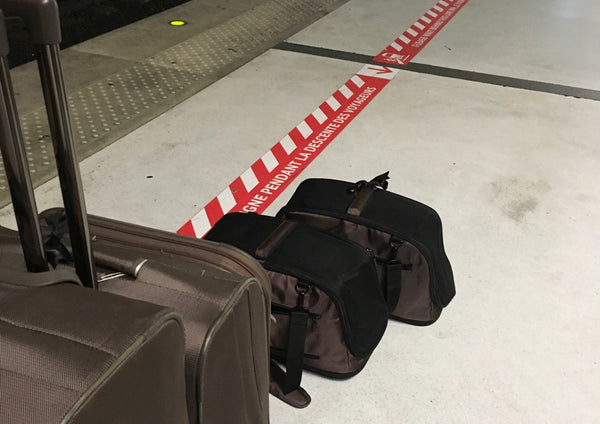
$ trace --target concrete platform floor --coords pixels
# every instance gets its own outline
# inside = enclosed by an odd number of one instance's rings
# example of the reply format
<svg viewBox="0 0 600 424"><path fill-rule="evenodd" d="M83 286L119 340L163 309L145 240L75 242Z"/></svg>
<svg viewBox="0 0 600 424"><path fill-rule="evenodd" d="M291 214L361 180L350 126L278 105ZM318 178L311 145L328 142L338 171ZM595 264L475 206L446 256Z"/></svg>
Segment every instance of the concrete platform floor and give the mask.
<svg viewBox="0 0 600 424"><path fill-rule="evenodd" d="M301 179L315 176L357 181L390 170L390 189L433 206L443 218L446 249L454 270L458 294L435 325L422 328L393 322L363 372L348 381L332 381L307 373L302 383L314 398L309 408L297 411L272 398L271 419L273 424L320 423L600 423L600 369L598 361L600 306L600 145L600 102L594 99L600 89L600 5L592 0L544 2L525 0L499 3L471 0L415 59L416 63L526 80L526 89L402 70L372 102L265 212L272 215L285 203ZM363 66L356 61L272 49L81 163L89 212L174 231L273 146ZM424 0L396 2L352 0L289 39L289 43L374 56L434 4ZM588 99L535 90L535 81L587 90ZM55 180L37 188L40 210L60 203ZM9 208L2 210L2 224L13 226Z"/></svg>
<svg viewBox="0 0 600 424"><path fill-rule="evenodd" d="M346 0L222 0L218 1L194 0L63 50L62 59L67 96L71 112L73 133L77 153L81 161L201 90L342 4ZM52 148L36 63L33 61L13 69L11 73L33 180L36 186L55 176L56 172L49 154ZM4 176L0 172L0 208L9 203L10 199ZM183 20L187 23L182 26L169 25L172 20Z"/></svg>

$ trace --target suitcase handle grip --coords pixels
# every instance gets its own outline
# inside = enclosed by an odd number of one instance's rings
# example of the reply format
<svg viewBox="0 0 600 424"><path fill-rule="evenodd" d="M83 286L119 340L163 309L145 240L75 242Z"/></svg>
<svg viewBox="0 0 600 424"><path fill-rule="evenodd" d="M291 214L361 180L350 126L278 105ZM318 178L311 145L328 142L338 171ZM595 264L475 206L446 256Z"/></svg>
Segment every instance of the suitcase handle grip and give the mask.
<svg viewBox="0 0 600 424"><path fill-rule="evenodd" d="M40 44L59 44L61 41L61 34L58 5L56 0L0 0L0 7L6 16L11 17L19 17L25 21L33 43Z"/></svg>

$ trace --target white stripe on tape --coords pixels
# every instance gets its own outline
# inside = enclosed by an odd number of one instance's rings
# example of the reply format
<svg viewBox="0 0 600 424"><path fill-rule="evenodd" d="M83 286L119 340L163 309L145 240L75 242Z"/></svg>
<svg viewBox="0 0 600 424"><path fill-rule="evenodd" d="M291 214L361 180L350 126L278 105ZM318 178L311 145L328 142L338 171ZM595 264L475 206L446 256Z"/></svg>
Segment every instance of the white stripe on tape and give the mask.
<svg viewBox="0 0 600 424"><path fill-rule="evenodd" d="M313 115L319 124L323 124L327 119L327 117L323 111L319 108L318 108L313 112L312 116Z"/></svg>
<svg viewBox="0 0 600 424"><path fill-rule="evenodd" d="M281 145L284 149L287 154L289 154L294 151L297 147L289 135L285 136L280 142Z"/></svg>
<svg viewBox="0 0 600 424"><path fill-rule="evenodd" d="M217 196L221 208L225 214L229 212L236 204L236 202L232 192L230 188L228 186L224 191Z"/></svg>
<svg viewBox="0 0 600 424"><path fill-rule="evenodd" d="M437 5L436 5L432 7L434 8L433 9L437 10L439 12L443 12L443 8L442 8Z"/></svg>
<svg viewBox="0 0 600 424"><path fill-rule="evenodd" d="M399 37L399 38L402 42L406 44L410 44L411 40L408 38L407 38L404 34Z"/></svg>
<svg viewBox="0 0 600 424"><path fill-rule="evenodd" d="M437 3L440 4L445 7L448 7L449 5L448 3L442 0L441 0Z"/></svg>
<svg viewBox="0 0 600 424"><path fill-rule="evenodd" d="M261 159L267 170L270 172L274 169L275 169L278 164L277 160L271 151L268 151Z"/></svg>
<svg viewBox="0 0 600 424"><path fill-rule="evenodd" d="M349 99L353 94L353 92L345 85L343 85L339 90L346 99Z"/></svg>
<svg viewBox="0 0 600 424"><path fill-rule="evenodd" d="M250 192L253 188L257 186L259 182L252 168L248 168L241 176L241 179L245 187L247 192Z"/></svg>
<svg viewBox="0 0 600 424"><path fill-rule="evenodd" d="M426 27L418 21L414 23L414 26L418 28L420 30L422 30Z"/></svg>
<svg viewBox="0 0 600 424"><path fill-rule="evenodd" d="M419 34L416 31L411 28L410 28L405 32L407 32L414 37L415 37Z"/></svg>
<svg viewBox="0 0 600 424"><path fill-rule="evenodd" d="M190 220L195 233L197 237L202 237L211 229L211 225L209 221L208 217L204 208Z"/></svg>
<svg viewBox="0 0 600 424"><path fill-rule="evenodd" d="M330 106L333 111L337 111L341 106L341 104L332 96L327 99L326 103Z"/></svg>
<svg viewBox="0 0 600 424"><path fill-rule="evenodd" d="M313 133L313 131L310 127L306 122L307 121L304 121L298 125L297 128L305 139Z"/></svg>
<svg viewBox="0 0 600 424"><path fill-rule="evenodd" d="M427 14L434 18L435 18L439 15L434 12L430 10L430 11L427 12Z"/></svg>
<svg viewBox="0 0 600 424"><path fill-rule="evenodd" d="M432 22L432 20L425 16L421 17L420 19L426 22L427 24L431 24Z"/></svg>
<svg viewBox="0 0 600 424"><path fill-rule="evenodd" d="M365 83L364 82L361 78L356 75L354 75L351 79L351 80L358 88L362 87Z"/></svg>
<svg viewBox="0 0 600 424"><path fill-rule="evenodd" d="M391 47L398 51L401 51L403 47L394 41L390 45Z"/></svg>

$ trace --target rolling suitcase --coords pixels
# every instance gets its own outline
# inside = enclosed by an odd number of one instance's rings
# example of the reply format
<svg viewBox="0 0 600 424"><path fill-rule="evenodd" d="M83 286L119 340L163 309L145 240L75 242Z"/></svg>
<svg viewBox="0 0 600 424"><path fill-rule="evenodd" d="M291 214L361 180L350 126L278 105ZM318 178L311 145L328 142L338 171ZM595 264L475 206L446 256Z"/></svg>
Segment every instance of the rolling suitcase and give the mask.
<svg viewBox="0 0 600 424"><path fill-rule="evenodd" d="M450 263L444 250L441 219L435 210L424 204L388 191L388 172L374 178L370 181L349 182L327 179L309 179L302 182L287 204L281 209L277 216L300 221L354 241L371 251L375 255L382 289L386 296L391 317L415 325L430 325L438 319L443 308L447 306L455 294L454 279Z"/></svg>
<svg viewBox="0 0 600 424"><path fill-rule="evenodd" d="M22 238L16 232L0 227L0 422L13 424L40 423L88 424L112 422L141 422L158 424L189 423L185 394L184 365L184 330L181 318L171 310L148 303L83 288L78 277L70 270L49 271L44 256L39 229L35 225L35 207L26 162L19 160L24 156L22 145L14 143L14 132L18 130L7 62L8 46L3 14L0 9L0 145L11 192L18 201L13 204L19 212L17 219Z"/></svg>
<svg viewBox="0 0 600 424"><path fill-rule="evenodd" d="M253 259L238 250L198 240L191 241L184 237L100 218L92 218L96 253L92 255L92 242L72 136L59 56L60 29L56 2L45 0L0 0L0 7L6 15L16 15L25 19L37 48L38 61L63 198L67 227L57 241L57 227L48 227L51 233L42 238L31 189L29 181L12 178L11 192L19 229L24 235L25 251L50 251L55 262L63 262L74 266L83 284L89 287L173 308L182 316L186 335L185 371L186 381L186 398L190 423L216 424L223 423L268 424L270 293L267 275ZM23 144L11 90L6 107L8 130L4 132L19 145ZM4 159L12 160L7 169L27 169L26 158L21 155ZM25 255L31 268L43 266L47 260L41 255ZM3 244L9 246L16 236L3 231ZM10 88L8 67L2 70L3 85Z"/></svg>
<svg viewBox="0 0 600 424"><path fill-rule="evenodd" d="M231 245L181 236L176 234L136 225L117 221L88 214L88 221L92 238L96 263L104 264L114 270L120 269L124 272L132 274L140 261L142 253L145 258L164 259L172 256L209 265L224 272L231 273L248 278L254 277L260 281L264 290L271 294L270 280L260 263L247 254ZM71 250L70 242L66 227L65 209L55 208L40 213L42 232L45 240L46 252L50 253L50 261L56 263L68 258L61 257ZM291 392L282 390L287 376L275 362L271 360L269 390L271 394L294 407L301 408L308 406L311 400L310 396L301 386ZM111 290L111 282L106 287L102 281L101 290ZM106 274L107 281L114 275ZM128 290L125 285L117 290ZM119 252L118 257L114 253L116 248ZM265 297L265 303L271 298ZM128 251L122 250L125 245ZM125 264L128 257L129 265Z"/></svg>
<svg viewBox="0 0 600 424"><path fill-rule="evenodd" d="M115 423L184 424L189 421L185 399L184 362L184 332L182 320L174 311L148 303L83 288L72 271L26 272L22 255L11 264L13 268L0 267L0 422L8 424L94 424Z"/></svg>

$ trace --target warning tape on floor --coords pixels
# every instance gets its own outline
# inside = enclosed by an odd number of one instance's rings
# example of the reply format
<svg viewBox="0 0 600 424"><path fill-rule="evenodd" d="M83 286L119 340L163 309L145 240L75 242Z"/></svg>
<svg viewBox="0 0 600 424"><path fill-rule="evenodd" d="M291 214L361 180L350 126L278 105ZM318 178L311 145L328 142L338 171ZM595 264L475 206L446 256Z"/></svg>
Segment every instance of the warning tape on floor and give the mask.
<svg viewBox="0 0 600 424"><path fill-rule="evenodd" d="M337 136L397 74L399 70L377 65L366 65L257 161L177 231L180 234L196 237L203 237L224 214L231 212L251 212L262 213L278 196ZM443 27L469 0L441 0L413 25L375 57L373 61L397 64L407 64Z"/></svg>
<svg viewBox="0 0 600 424"><path fill-rule="evenodd" d="M397 38L373 59L376 62L382 62L392 64L406 65L422 50L469 0L441 0L429 10L414 23L401 35Z"/></svg>

